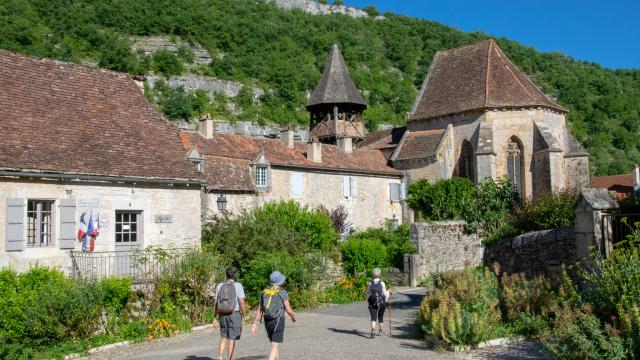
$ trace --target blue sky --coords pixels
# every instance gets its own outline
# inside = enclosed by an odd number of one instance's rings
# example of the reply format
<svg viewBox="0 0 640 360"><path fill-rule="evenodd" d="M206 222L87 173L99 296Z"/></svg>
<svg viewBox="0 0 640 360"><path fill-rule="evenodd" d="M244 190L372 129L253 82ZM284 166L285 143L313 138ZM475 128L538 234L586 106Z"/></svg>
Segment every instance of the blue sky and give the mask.
<svg viewBox="0 0 640 360"><path fill-rule="evenodd" d="M513 0L486 0L482 1L470 0L345 0L346 5L361 8L372 3L382 12L387 11L436 21L466 31L479 31L499 37L505 37L546 52L559 51L576 59L595 62L609 68L640 68L640 0L612 0L606 1L584 0L529 1Z"/></svg>

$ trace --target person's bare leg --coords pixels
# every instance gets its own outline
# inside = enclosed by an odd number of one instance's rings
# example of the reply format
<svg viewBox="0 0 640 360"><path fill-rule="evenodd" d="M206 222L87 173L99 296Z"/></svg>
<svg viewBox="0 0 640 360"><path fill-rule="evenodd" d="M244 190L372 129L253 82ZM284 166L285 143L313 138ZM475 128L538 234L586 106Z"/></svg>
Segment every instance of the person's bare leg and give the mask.
<svg viewBox="0 0 640 360"><path fill-rule="evenodd" d="M271 343L268 360L279 360L279 343L271 342Z"/></svg>
<svg viewBox="0 0 640 360"><path fill-rule="evenodd" d="M227 352L228 356L228 360L231 360L234 354L235 349L235 345L236 341L234 340L229 339L228 342L228 347Z"/></svg>
<svg viewBox="0 0 640 360"><path fill-rule="evenodd" d="M224 353L227 346L227 343L228 339L221 336L219 343L219 356L220 358L224 358Z"/></svg>

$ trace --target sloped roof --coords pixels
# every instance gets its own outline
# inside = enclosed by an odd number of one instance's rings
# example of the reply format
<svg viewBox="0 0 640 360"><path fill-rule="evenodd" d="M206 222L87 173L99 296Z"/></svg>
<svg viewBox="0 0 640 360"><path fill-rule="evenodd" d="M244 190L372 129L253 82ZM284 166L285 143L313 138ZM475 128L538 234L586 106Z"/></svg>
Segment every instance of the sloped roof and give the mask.
<svg viewBox="0 0 640 360"><path fill-rule="evenodd" d="M384 149L395 148L399 143L406 130L406 127L399 127L367 133L363 141L358 144L358 147L362 149L379 150Z"/></svg>
<svg viewBox="0 0 640 360"><path fill-rule="evenodd" d="M511 108L539 106L565 112L565 109L551 100L524 74L510 61L498 46L492 38L479 43L443 51L437 51L413 110L410 120L420 120L474 110L498 108Z"/></svg>
<svg viewBox="0 0 640 360"><path fill-rule="evenodd" d="M133 80L126 74L64 62L37 58L0 50L0 169L11 171L100 176L132 177L136 178L203 181L202 176L185 157L178 130L153 109Z"/></svg>
<svg viewBox="0 0 640 360"><path fill-rule="evenodd" d="M322 75L314 91L311 95L307 104L307 108L322 104L334 104L347 103L360 105L366 108L366 104L349 74L340 50L337 44L334 44L325 67Z"/></svg>
<svg viewBox="0 0 640 360"><path fill-rule="evenodd" d="M339 151L335 145L322 144L322 163L316 163L306 158L306 142L296 142L294 148L289 148L279 139L272 139L219 133L214 135L212 139L207 139L195 132L183 132L181 136L188 138L188 142L184 141L185 149L190 149L194 145L205 158L205 174L208 180L208 187L220 181L215 177L231 177L237 164L244 164L249 172L249 166L258 156L262 150L266 159L272 166L277 166L347 172L399 176L401 172L389 166L385 157L379 150L356 149L350 154ZM224 168L221 164L215 165L217 170L209 173L209 160L213 157L219 158L222 163L225 159L241 160L245 162L235 161ZM243 181L242 189L238 188L232 190L253 190L253 185Z"/></svg>
<svg viewBox="0 0 640 360"><path fill-rule="evenodd" d="M397 161L415 159L421 159L435 156L439 144L446 129L435 129L437 130L414 131L410 131L406 133L399 150L392 160Z"/></svg>

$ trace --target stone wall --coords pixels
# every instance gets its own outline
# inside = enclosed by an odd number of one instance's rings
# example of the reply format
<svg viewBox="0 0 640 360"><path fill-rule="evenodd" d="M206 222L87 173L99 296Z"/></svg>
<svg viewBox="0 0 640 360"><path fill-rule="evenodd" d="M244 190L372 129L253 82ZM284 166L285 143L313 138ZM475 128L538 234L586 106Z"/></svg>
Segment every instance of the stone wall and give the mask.
<svg viewBox="0 0 640 360"><path fill-rule="evenodd" d="M425 277L436 272L462 269L466 266L476 266L482 262L483 250L480 239L477 234L464 234L465 221L438 221L436 222L419 222L412 224L410 234L411 243L416 247L416 254L405 256L405 270L409 275L409 286L415 286Z"/></svg>
<svg viewBox="0 0 640 360"><path fill-rule="evenodd" d="M186 187L138 184L134 185L122 184L24 180L10 179L0 179L0 267L11 266L20 271L26 270L36 264L55 267L67 272L69 265L68 251L59 249L59 240L60 218L58 214L58 207L61 199L75 199L78 224L81 210L88 207L92 208L94 218L99 211L101 232L96 241L95 251L117 251L115 240L115 210L140 211L142 216L140 247L153 246L167 248L196 247L200 245L201 231L201 192L199 186ZM22 251L5 251L7 198L19 198L24 200L26 217L26 203L28 199L54 200L53 244L45 247L27 247ZM76 250L81 250L81 243L76 242ZM155 219L157 215L164 215L162 220Z"/></svg>
<svg viewBox="0 0 640 360"><path fill-rule="evenodd" d="M347 221L353 224L356 229L365 229L369 227L382 227L387 219L395 219L402 221L402 207L400 202L390 202L390 183L401 183L400 177L391 177L344 174L332 172L314 171L307 171L300 169L278 168L271 168L271 186L269 190L257 194L243 193L227 193L227 211L237 215L242 209L252 209L270 201L293 200L311 207L323 206L329 210L333 210L343 205L348 214ZM345 175L355 177L358 189L357 196L344 196L343 188ZM216 200L219 194L215 193L208 194L205 216L213 216L218 213ZM292 195L292 173L301 173L304 180L301 195Z"/></svg>
<svg viewBox="0 0 640 360"><path fill-rule="evenodd" d="M494 263L500 264L500 271L510 274L523 273L528 277L543 275L551 279L557 279L561 273L563 265L568 266L575 264L578 260L575 243L574 228L563 228L559 229L545 230L523 234L511 239L504 240L493 244L484 250L484 265L492 267Z"/></svg>

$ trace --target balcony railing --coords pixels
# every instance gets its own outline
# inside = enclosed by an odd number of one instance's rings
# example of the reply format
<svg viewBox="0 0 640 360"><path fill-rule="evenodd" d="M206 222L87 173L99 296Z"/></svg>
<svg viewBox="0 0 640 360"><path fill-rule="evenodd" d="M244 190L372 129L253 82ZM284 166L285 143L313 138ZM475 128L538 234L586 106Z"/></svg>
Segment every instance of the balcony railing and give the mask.
<svg viewBox="0 0 640 360"><path fill-rule="evenodd" d="M83 279L99 279L107 277L131 277L136 282L152 280L158 277L163 271L179 262L183 257L186 249L155 249L127 251L97 252L88 252L70 251L71 263L71 276Z"/></svg>

